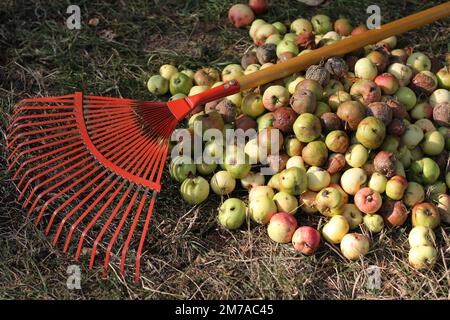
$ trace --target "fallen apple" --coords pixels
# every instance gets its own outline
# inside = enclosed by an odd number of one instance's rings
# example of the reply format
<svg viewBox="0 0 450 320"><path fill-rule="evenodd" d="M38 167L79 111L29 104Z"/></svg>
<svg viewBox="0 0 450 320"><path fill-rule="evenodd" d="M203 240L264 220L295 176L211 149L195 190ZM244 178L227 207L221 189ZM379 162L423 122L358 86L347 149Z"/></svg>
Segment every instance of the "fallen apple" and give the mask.
<svg viewBox="0 0 450 320"><path fill-rule="evenodd" d="M334 23L334 30L341 36L346 36L350 35L353 29L353 27L349 19L345 18L339 18L341 19L337 19Z"/></svg>
<svg viewBox="0 0 450 320"><path fill-rule="evenodd" d="M429 269L433 268L436 262L437 258L437 250L432 246L417 246L410 249L408 259L410 265L414 268L420 270L425 269Z"/></svg>
<svg viewBox="0 0 450 320"><path fill-rule="evenodd" d="M437 181L440 174L440 169L436 162L432 159L426 157L419 160L414 161L411 165L409 173L409 178L412 180L422 184L431 184Z"/></svg>
<svg viewBox="0 0 450 320"><path fill-rule="evenodd" d="M269 237L274 241L278 243L287 243L291 242L292 238L297 226L297 222L295 218L291 215L285 212L281 212L273 215L270 220L269 224L267 228Z"/></svg>
<svg viewBox="0 0 450 320"><path fill-rule="evenodd" d="M275 194L272 188L268 186L263 186L265 185L261 186L254 186L256 187L250 189L249 194L249 202L259 197L265 197L270 199L274 199L273 198Z"/></svg>
<svg viewBox="0 0 450 320"><path fill-rule="evenodd" d="M264 196L261 196L253 199L249 202L249 214L252 220L257 223L263 225L268 224L272 217L277 211L276 205L272 199Z"/></svg>
<svg viewBox="0 0 450 320"><path fill-rule="evenodd" d="M182 182L188 178L188 177L195 176L196 172L196 166L193 162L191 158L187 156L178 156L173 159L172 160L169 166L169 171L172 177L177 181L181 183Z"/></svg>
<svg viewBox="0 0 450 320"><path fill-rule="evenodd" d="M433 204L424 202L425 203L419 203L414 206L412 210L412 222L413 226L422 226L427 227L433 229L440 225L440 217L439 213L437 209Z"/></svg>
<svg viewBox="0 0 450 320"><path fill-rule="evenodd" d="M330 18L330 17L320 14L316 15L311 18L311 22L314 30L316 34L325 34L330 31L333 30L333 24Z"/></svg>
<svg viewBox="0 0 450 320"><path fill-rule="evenodd" d="M385 192L386 186L388 180L387 180L386 176L378 172L374 172L371 176L368 184L369 188L380 193L380 194Z"/></svg>
<svg viewBox="0 0 450 320"><path fill-rule="evenodd" d="M320 167L324 165L328 158L328 149L325 143L321 141L316 140L308 143L302 150L302 157L303 161L309 165L316 166Z"/></svg>
<svg viewBox="0 0 450 320"><path fill-rule="evenodd" d="M406 189L404 193L403 200L406 206L411 207L412 207L416 204L424 201L425 197L425 191L423 187L423 186L416 182L412 181L409 181Z"/></svg>
<svg viewBox="0 0 450 320"><path fill-rule="evenodd" d="M219 195L224 195L229 194L234 190L236 185L236 181L228 171L220 171L213 175L211 179L211 187L214 192L215 193Z"/></svg>
<svg viewBox="0 0 450 320"><path fill-rule="evenodd" d="M321 241L320 233L315 229L311 227L307 226L303 226L298 228L294 233L292 237L292 243L295 249L303 254L310 255L316 252L320 245L320 239Z"/></svg>
<svg viewBox="0 0 450 320"><path fill-rule="evenodd" d="M390 95L395 94L399 87L399 83L396 77L390 73L383 73L374 78L374 82L379 86L383 93L383 94Z"/></svg>
<svg viewBox="0 0 450 320"><path fill-rule="evenodd" d="M382 200L381 196L378 192L371 189L367 187L361 189L355 194L354 199L355 204L359 210L367 214L372 214L376 212L381 208L382 204Z"/></svg>
<svg viewBox="0 0 450 320"><path fill-rule="evenodd" d="M414 52L408 57L407 61L407 65L417 72L426 71L430 71L432 65L430 59L424 54L420 52Z"/></svg>
<svg viewBox="0 0 450 320"><path fill-rule="evenodd" d="M376 65L372 63L372 61L368 58L360 58L356 63L354 68L356 77L363 78L361 79L374 80L377 75L377 69Z"/></svg>
<svg viewBox="0 0 450 320"><path fill-rule="evenodd" d="M292 195L286 192L280 191L274 195L273 200L277 206L278 211L281 212L285 212L293 215L297 212L298 206L298 202L296 198Z"/></svg>
<svg viewBox="0 0 450 320"><path fill-rule="evenodd" d="M383 202L383 204L380 210L380 214L383 216L385 223L389 226L393 227L397 227L401 226L406 222L408 215L408 211L406 207L402 201L396 201L388 200Z"/></svg>
<svg viewBox="0 0 450 320"><path fill-rule="evenodd" d="M159 70L160 75L166 79L168 81L170 81L171 77L177 73L178 73L178 69L174 66L169 64L165 64L161 66Z"/></svg>
<svg viewBox="0 0 450 320"><path fill-rule="evenodd" d="M354 195L361 189L362 185L366 183L367 179L367 176L364 170L360 168L350 168L343 173L341 177L341 185L344 190L347 194Z"/></svg>
<svg viewBox="0 0 450 320"><path fill-rule="evenodd" d="M159 75L155 75L151 77L150 77L147 83L147 87L150 93L155 94L153 95L160 96L166 94L168 91L169 86L168 84L168 80L167 80L163 77Z"/></svg>
<svg viewBox="0 0 450 320"><path fill-rule="evenodd" d="M437 208L439 212L442 223L443 222L447 224L450 224L450 195L443 193L438 196L437 203Z"/></svg>
<svg viewBox="0 0 450 320"><path fill-rule="evenodd" d="M287 106L289 103L289 98L290 98L288 90L284 87L279 85L273 85L275 86L271 86L264 91L263 98L263 104L266 109L270 111L274 111L279 108Z"/></svg>
<svg viewBox="0 0 450 320"><path fill-rule="evenodd" d="M436 242L436 238L434 233L432 229L428 227L420 226L416 226L411 229L411 230L408 237L408 241L411 248L421 246L435 246Z"/></svg>
<svg viewBox="0 0 450 320"><path fill-rule="evenodd" d="M355 168L359 168L363 166L367 161L369 156L368 150L361 144L352 144L348 149L346 153L345 151L345 159L348 165Z"/></svg>
<svg viewBox="0 0 450 320"><path fill-rule="evenodd" d="M442 153L445 147L445 142L444 137L439 131L436 131L432 132L428 132L424 135L424 139L422 140L421 145L423 152L428 155L438 155Z"/></svg>
<svg viewBox="0 0 450 320"><path fill-rule="evenodd" d="M325 240L333 244L337 244L341 242L341 241L348 232L349 230L349 225L345 217L339 215L331 217L330 221L326 223L322 229L322 235Z"/></svg>
<svg viewBox="0 0 450 320"><path fill-rule="evenodd" d="M371 214L369 215L364 215L363 220L365 227L372 233L378 233L382 231L384 227L384 221L382 216L378 214Z"/></svg>
<svg viewBox="0 0 450 320"><path fill-rule="evenodd" d="M362 234L354 233L349 233L344 236L340 242L340 246L342 254L348 259L354 261L358 260L363 257L369 252L370 246L370 242L368 237Z"/></svg>
<svg viewBox="0 0 450 320"><path fill-rule="evenodd" d="M242 187L248 190L258 186L263 186L265 182L265 176L258 172L249 171L247 175L242 178L241 179L241 183Z"/></svg>
<svg viewBox="0 0 450 320"><path fill-rule="evenodd" d="M342 216L344 216L349 224L350 230L357 228L363 221L363 216L361 212L355 204L345 204L344 203L343 208Z"/></svg>
<svg viewBox="0 0 450 320"><path fill-rule="evenodd" d="M226 229L233 230L237 229L241 227L245 220L246 214L246 208L245 204L242 200L235 198L230 198L225 200L218 210L218 218L219 224L226 228Z"/></svg>
<svg viewBox="0 0 450 320"><path fill-rule="evenodd" d="M322 129L319 118L314 115L310 113L303 113L296 119L293 125L293 129L296 136L299 141L304 142L310 142L314 140L319 137Z"/></svg>
<svg viewBox="0 0 450 320"><path fill-rule="evenodd" d="M403 197L408 185L408 182L405 177L398 175L396 175L389 179L386 184L386 188L385 192L387 196L391 199L396 200L401 200Z"/></svg>
<svg viewBox="0 0 450 320"><path fill-rule="evenodd" d="M410 67L406 65L401 63L395 62L388 67L387 71L391 74L396 77L398 81L400 86L407 86L409 83L413 75L413 71Z"/></svg>
<svg viewBox="0 0 450 320"><path fill-rule="evenodd" d="M188 203L192 205L200 204L208 198L209 192L209 185L206 179L202 177L197 177L193 178L188 178L183 181L180 188L180 192L184 200Z"/></svg>
<svg viewBox="0 0 450 320"><path fill-rule="evenodd" d="M290 31L298 35L304 32L309 32L313 31L313 27L310 21L306 19L302 18L300 18L293 21L290 26Z"/></svg>
<svg viewBox="0 0 450 320"><path fill-rule="evenodd" d="M244 70L242 68L239 64L229 64L231 65L227 65L222 71L222 79L224 82L236 79L244 74Z"/></svg>
<svg viewBox="0 0 450 320"><path fill-rule="evenodd" d="M384 123L380 120L372 116L370 116L363 119L358 125L356 136L357 140L365 147L369 149L376 149L381 146L386 135L386 128Z"/></svg>
<svg viewBox="0 0 450 320"><path fill-rule="evenodd" d="M324 215L329 217L337 215L342 214L343 210L343 201L341 193L336 188L328 187L318 192L316 196L315 203L316 207L320 213Z"/></svg>
<svg viewBox="0 0 450 320"><path fill-rule="evenodd" d="M240 28L251 25L255 18L255 17L254 13L250 7L244 4L235 4L229 9L228 16L229 21L237 28Z"/></svg>
<svg viewBox="0 0 450 320"><path fill-rule="evenodd" d="M282 171L279 176L279 190L286 192L292 195L299 195L306 191L307 187L307 179L305 170L297 167L292 167Z"/></svg>

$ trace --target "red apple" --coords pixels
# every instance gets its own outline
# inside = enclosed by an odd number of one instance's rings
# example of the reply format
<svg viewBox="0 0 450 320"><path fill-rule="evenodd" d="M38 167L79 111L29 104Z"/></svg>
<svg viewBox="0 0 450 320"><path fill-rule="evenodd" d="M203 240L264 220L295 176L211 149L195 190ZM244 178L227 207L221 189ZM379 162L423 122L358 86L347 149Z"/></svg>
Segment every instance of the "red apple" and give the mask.
<svg viewBox="0 0 450 320"><path fill-rule="evenodd" d="M251 8L248 6L244 4L236 4L231 7L228 13L228 18L231 23L237 28L241 28L247 26L251 24L255 18L254 14Z"/></svg>
<svg viewBox="0 0 450 320"><path fill-rule="evenodd" d="M294 233L297 226L297 222L294 216L288 213L282 212L274 214L271 218L267 229L269 237L274 241L280 243L287 243L291 241Z"/></svg>
<svg viewBox="0 0 450 320"><path fill-rule="evenodd" d="M374 82L379 86L383 93L387 95L391 95L395 93L398 89L399 87L399 83L396 77L393 75L389 73L385 73L378 75L374 80Z"/></svg>
<svg viewBox="0 0 450 320"><path fill-rule="evenodd" d="M362 25L360 25L356 27L352 30L351 35L354 36L358 34L360 34L367 31L368 30L366 26Z"/></svg>
<svg viewBox="0 0 450 320"><path fill-rule="evenodd" d="M359 190L354 197L354 202L358 209L367 214L372 214L376 212L381 208L382 204L382 200L381 196L378 192L366 187Z"/></svg>
<svg viewBox="0 0 450 320"><path fill-rule="evenodd" d="M301 253L309 255L315 253L318 248L320 244L321 237L319 232L315 229L309 226L304 226L298 228L294 233L292 239L292 243L295 249Z"/></svg>
<svg viewBox="0 0 450 320"><path fill-rule="evenodd" d="M256 14L260 14L265 13L268 9L268 5L267 0L249 0L249 6L253 11Z"/></svg>

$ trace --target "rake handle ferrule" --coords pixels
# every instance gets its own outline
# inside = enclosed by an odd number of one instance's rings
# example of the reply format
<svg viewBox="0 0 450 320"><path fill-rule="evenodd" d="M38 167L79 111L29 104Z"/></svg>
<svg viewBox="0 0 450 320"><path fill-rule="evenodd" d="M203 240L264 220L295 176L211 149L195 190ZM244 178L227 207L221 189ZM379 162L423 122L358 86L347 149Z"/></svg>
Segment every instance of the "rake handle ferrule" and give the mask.
<svg viewBox="0 0 450 320"><path fill-rule="evenodd" d="M192 110L198 106L213 101L241 92L241 88L237 80L230 80L221 85L192 96L181 99L167 102L168 107L177 120L180 121Z"/></svg>

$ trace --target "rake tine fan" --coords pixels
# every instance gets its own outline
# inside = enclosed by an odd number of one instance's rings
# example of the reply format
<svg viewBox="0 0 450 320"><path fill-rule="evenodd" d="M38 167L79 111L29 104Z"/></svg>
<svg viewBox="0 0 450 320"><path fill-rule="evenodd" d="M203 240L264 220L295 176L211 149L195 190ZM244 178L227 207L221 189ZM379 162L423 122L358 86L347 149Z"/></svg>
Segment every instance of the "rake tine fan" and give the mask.
<svg viewBox="0 0 450 320"><path fill-rule="evenodd" d="M120 273L124 273L129 248L136 248L136 282L139 278L140 260L156 197L161 188L161 177L168 152L171 135L177 124L196 106L265 84L303 70L325 58L346 54L362 47L427 24L450 15L450 1L426 10L337 42L256 72L240 77L197 95L165 103L93 96L85 96L81 93L48 98L35 98L22 100L14 109L7 135L8 163L19 191L19 199L23 200L29 216L37 224L46 222L46 235L54 229L53 245L64 242L63 252L69 251L71 241L77 243L74 259L78 260L83 253L87 239L93 240L89 265L91 269L98 253L104 250L104 268L106 272L113 253L120 252Z"/></svg>
<svg viewBox="0 0 450 320"><path fill-rule="evenodd" d="M136 254L136 280L139 276L140 258L154 205L156 193L160 191L160 182L169 147L169 138L177 123L173 117L167 117L167 104L157 102L138 102L133 100L87 96L76 94L47 98L25 99L15 107L8 130L7 143L9 168L14 174L20 194L19 199L24 198L24 208L28 209L28 215L37 223L46 221L45 233L49 234L55 221L59 222L52 242L55 246L65 231L64 252L68 251L76 229L85 226L79 235L75 257L78 261L88 235L95 238L91 253L90 266L92 268L100 243L106 242L104 266L106 272L115 245L122 231L127 233L126 239L122 239L120 270L123 274L128 250L133 240L138 237L138 248ZM136 230L140 221L143 226L141 230Z"/></svg>

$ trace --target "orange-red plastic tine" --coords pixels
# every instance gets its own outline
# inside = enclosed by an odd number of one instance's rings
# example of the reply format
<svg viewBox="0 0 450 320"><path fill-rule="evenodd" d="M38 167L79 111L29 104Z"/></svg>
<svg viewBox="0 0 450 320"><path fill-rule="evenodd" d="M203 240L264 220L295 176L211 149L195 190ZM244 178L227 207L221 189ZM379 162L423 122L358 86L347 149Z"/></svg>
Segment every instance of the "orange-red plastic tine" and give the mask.
<svg viewBox="0 0 450 320"><path fill-rule="evenodd" d="M53 246L55 246L61 232L66 221L80 208L88 201L107 183L109 179L113 175L109 175L109 176L102 180L87 196L83 197L79 203L62 219L60 223L56 234L52 243ZM53 223L54 219L59 212L69 203L84 191L101 178L106 174L106 170L98 174L95 178L91 180L73 195L54 211L46 229L45 233L48 234L50 230Z"/></svg>
<svg viewBox="0 0 450 320"><path fill-rule="evenodd" d="M140 263L142 251L146 237L148 231L149 225L153 211L155 201L156 197L156 192L154 192L150 202L149 209L148 209L141 236L136 256L136 266L135 281L137 284L139 280L140 270Z"/></svg>
<svg viewBox="0 0 450 320"><path fill-rule="evenodd" d="M11 170L16 164L20 158L30 153L41 150L46 148L55 146L57 145L66 143L73 140L79 139L79 136L72 136L67 138L48 143L32 148L23 151L18 154L15 159L11 162L9 166L9 170ZM11 154L9 158L8 156L8 161L10 161L12 156L15 154Z"/></svg>
<svg viewBox="0 0 450 320"><path fill-rule="evenodd" d="M140 216L146 201L146 195L145 192L139 202L139 205L137 211L134 215L134 218L129 232L123 247L122 250L122 254L120 268L120 272L123 276L126 258L126 254L128 250L129 246L129 245L134 234L135 229L139 220Z"/></svg>
<svg viewBox="0 0 450 320"><path fill-rule="evenodd" d="M91 168L95 163L90 163L63 179L54 184L50 187L39 193L33 203L28 212L30 216L37 204L40 199L45 195L59 187L63 185L70 180L78 175ZM29 200L39 188L51 181L56 179L60 176L69 171L73 169L82 165L90 159L86 158L78 162L66 169L56 174L38 185L32 189L32 193L29 195L24 207L28 205Z"/></svg>
<svg viewBox="0 0 450 320"><path fill-rule="evenodd" d="M116 198L121 191L124 186L124 182L123 181L111 195L104 204L93 218L82 232L79 240L77 250L74 259L78 261L83 245L84 240L90 230L108 207ZM79 224L90 211L85 211L76 221L71 228L76 228ZM68 251L71 235L70 233L66 241L64 248L64 252ZM118 178L109 186L114 187L118 180Z"/></svg>
<svg viewBox="0 0 450 320"><path fill-rule="evenodd" d="M59 212L65 208L69 204L90 187L93 185L105 175L107 171L100 171L96 176L91 179L89 179L87 183L73 194L70 198L63 202L59 207L54 210L45 230L46 235L49 233L55 219ZM80 201L81 205L76 205L77 209L83 205L86 201L90 199L94 193L91 192L85 197ZM80 179L75 182L78 182L71 185L76 186L81 182L85 180ZM97 172L100 168L94 168L90 171ZM90 177L87 173L85 177ZM104 182L107 183L104 181L98 185L100 185Z"/></svg>
<svg viewBox="0 0 450 320"><path fill-rule="evenodd" d="M71 128L76 128L76 124L74 123L72 124L71 124L42 129L28 131L17 134L14 138L9 144L10 148L15 144L17 140L24 137L31 136L38 134L54 131L59 130Z"/></svg>
<svg viewBox="0 0 450 320"><path fill-rule="evenodd" d="M89 171L87 172L82 176L67 186L49 199L45 201L41 208L41 209L37 218L34 225L38 225L45 211L52 202L59 198L68 191L72 189L83 181L96 173L100 168L98 167L94 167ZM68 201L64 202L64 207L71 201L67 202ZM80 170L80 173L87 171L83 168L84 169ZM87 168L89 169L91 168L93 164ZM91 183L94 180L90 180L90 185ZM73 198L69 198L70 201ZM104 175L105 171L103 171ZM97 180L96 178L95 181Z"/></svg>
<svg viewBox="0 0 450 320"><path fill-rule="evenodd" d="M81 165L88 161L88 157L77 162L77 160L87 155L86 151L80 153L75 156L68 159L63 162L51 167L28 180L26 185L22 190L19 196L19 200L21 199L31 184L33 182L39 178L46 175L48 173L54 171L55 173L53 176L48 178L44 181L35 186L32 190L30 195L28 195L26 200L23 206L26 207L34 195L37 190L42 186L58 178L64 174ZM57 169L66 165L73 162L75 162L74 164L67 168L61 171L57 172L56 168Z"/></svg>
<svg viewBox="0 0 450 320"><path fill-rule="evenodd" d="M91 256L89 266L90 269L92 269L94 263L97 250L97 248L104 234L109 228L109 226L113 220L124 203L130 192L133 187L133 184L130 184L130 185L126 191L123 195L119 202L116 206L112 213L104 225L102 229L95 240L92 249Z"/></svg>
<svg viewBox="0 0 450 320"><path fill-rule="evenodd" d="M43 162L39 162L39 165L30 167L23 175L18 185L19 189L26 178L33 172L52 163L63 159L70 155L78 152L83 150L84 146L76 147L82 145L82 141L77 141L60 148L56 149L50 151L35 157L27 160L23 162L14 175L13 180L17 179L22 170L27 166L58 153L69 149L69 151L51 159L47 161Z"/></svg>
<svg viewBox="0 0 450 320"><path fill-rule="evenodd" d="M71 225L70 230L65 242L63 252L67 252L73 233L78 225L93 209L112 189L117 183L118 179L117 178L109 184L103 191L89 206L78 218L75 222ZM55 246L64 225L67 220L75 213L76 209L73 209L67 216L63 218L60 224L57 232L55 236L53 241L53 245ZM104 179L105 182L112 178L112 174L108 177ZM100 188L96 188L96 191Z"/></svg>
<svg viewBox="0 0 450 320"><path fill-rule="evenodd" d="M37 138L24 141L18 144L12 152L16 154L17 150L25 146L40 142L47 141L47 140L65 136L72 134L75 134L79 131L75 129L76 130L65 131L67 132L61 132Z"/></svg>
<svg viewBox="0 0 450 320"><path fill-rule="evenodd" d="M68 118L55 119L51 120L28 122L17 125L15 125L14 129L11 130L7 136L7 139L10 140L10 139L18 130L23 129L34 126L42 126L52 124L58 124L62 122L70 121L74 122L76 118L66 117ZM47 116L50 118L54 118L56 116L54 115L48 114ZM32 117L30 116L23 116L24 118L28 117ZM70 114L74 115L74 112ZM13 123L12 126L14 125Z"/></svg>
<svg viewBox="0 0 450 320"><path fill-rule="evenodd" d="M111 251L114 244L130 212L136 201L138 195L140 191L140 186L134 193L128 205L126 210L122 216L122 217L108 245L105 256L104 267L104 273L105 275L108 269Z"/></svg>

